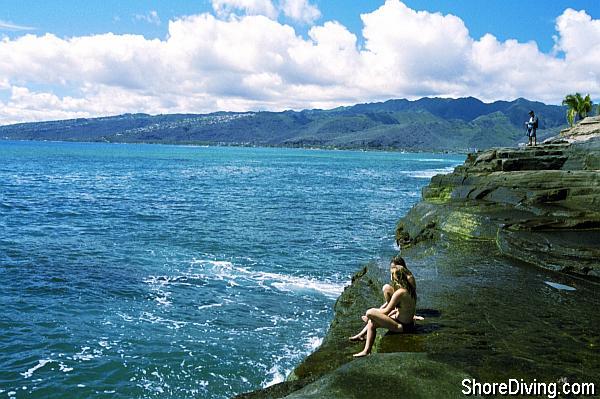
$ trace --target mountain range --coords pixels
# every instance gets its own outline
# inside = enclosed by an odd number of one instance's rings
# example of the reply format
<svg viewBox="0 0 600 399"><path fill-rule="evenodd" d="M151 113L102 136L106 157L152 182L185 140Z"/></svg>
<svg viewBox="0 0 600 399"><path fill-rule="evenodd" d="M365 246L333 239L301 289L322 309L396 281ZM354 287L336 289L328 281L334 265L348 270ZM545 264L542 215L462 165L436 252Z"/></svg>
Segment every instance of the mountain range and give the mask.
<svg viewBox="0 0 600 399"><path fill-rule="evenodd" d="M534 110L540 121L538 140L554 135L566 126L565 107L535 102L520 98L513 101L500 101L485 103L472 97L458 99L424 98L413 101L398 99L323 110L318 109L298 111L266 112L218 112L207 114L170 114L164 115L126 114L115 116L28 123L0 126L0 139L15 140L95 141L125 143L149 143L310 147L389 149L413 151L468 151L496 146L513 146L526 140L524 123L528 118L528 111Z"/></svg>

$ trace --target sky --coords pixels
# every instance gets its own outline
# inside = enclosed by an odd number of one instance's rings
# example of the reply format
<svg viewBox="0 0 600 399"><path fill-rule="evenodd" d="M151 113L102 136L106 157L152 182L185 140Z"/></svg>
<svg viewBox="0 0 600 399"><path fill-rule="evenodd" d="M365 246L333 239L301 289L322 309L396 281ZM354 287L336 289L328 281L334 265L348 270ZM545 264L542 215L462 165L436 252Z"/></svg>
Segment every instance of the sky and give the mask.
<svg viewBox="0 0 600 399"><path fill-rule="evenodd" d="M204 113L222 110L242 111L326 108L398 98L473 96L487 102L525 98L558 105L567 93L590 93L594 102L600 102L600 0L545 1L485 0L382 0L344 1L322 0L93 0L0 0L0 124L134 113Z"/></svg>

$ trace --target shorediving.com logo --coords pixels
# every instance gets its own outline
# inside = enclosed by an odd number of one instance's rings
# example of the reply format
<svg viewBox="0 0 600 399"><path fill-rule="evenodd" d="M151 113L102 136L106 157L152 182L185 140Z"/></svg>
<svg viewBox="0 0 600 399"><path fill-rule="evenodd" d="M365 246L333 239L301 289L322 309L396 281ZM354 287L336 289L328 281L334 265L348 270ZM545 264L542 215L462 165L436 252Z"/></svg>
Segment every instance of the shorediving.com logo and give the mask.
<svg viewBox="0 0 600 399"><path fill-rule="evenodd" d="M462 394L469 396L501 395L510 396L514 395L525 396L545 396L550 399L554 399L559 395L571 395L590 396L595 395L595 387L594 383L570 383L564 378L556 382L539 382L535 379L531 382L527 382L522 379L510 379L506 382L481 383L474 379L462 379Z"/></svg>

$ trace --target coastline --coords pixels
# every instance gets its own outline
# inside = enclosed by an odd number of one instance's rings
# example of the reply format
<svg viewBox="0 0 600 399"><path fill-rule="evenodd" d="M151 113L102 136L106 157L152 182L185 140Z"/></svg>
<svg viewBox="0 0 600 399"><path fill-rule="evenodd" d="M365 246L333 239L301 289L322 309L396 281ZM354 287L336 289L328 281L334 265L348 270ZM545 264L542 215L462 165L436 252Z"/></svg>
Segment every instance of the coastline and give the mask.
<svg viewBox="0 0 600 399"><path fill-rule="evenodd" d="M443 151L439 150L421 150L407 149L392 147L381 148L375 147L370 147L320 146L308 145L304 146L300 145L276 145L241 143L225 143L203 142L173 142L163 141L131 142L124 142L97 140L98 141L73 140L37 140L4 138L0 138L0 141L7 142L35 142L58 143L78 143L101 144L128 145L156 145L173 146L196 147L218 147L251 148L301 149L310 150L364 152L374 152L428 154L466 155L470 150L457 151L447 150Z"/></svg>
<svg viewBox="0 0 600 399"><path fill-rule="evenodd" d="M402 254L417 277L420 298L416 311L425 317L414 334L389 334L378 336L373 354L364 359L352 359L351 354L360 351L360 345L346 341L361 325L359 317L365 308L375 306L380 302L379 289L386 278L384 268L371 264L359 271L334 305L335 316L321 347L302 362L286 382L261 390L236 396L240 398L369 398L374 390L408 392L411 398L462 397L462 379L501 383L515 378L527 381L593 383L600 388L600 362L597 355L600 341L595 331L600 319L596 311L600 303L596 278L600 265L592 263L599 248L589 247L587 256L577 249L582 237L598 234L597 215L584 209L595 203L595 193L600 187L595 180L575 187L569 176L585 173L595 175L600 157L600 131L582 146L575 130L534 149L511 149L504 159L496 148L470 157L453 174L436 176L423 191L423 198L398 224L397 239L403 246ZM506 245L501 236L515 232L518 236L555 237L557 244L542 248L525 246L528 257L517 250L521 244ZM525 198L518 199L503 187L519 187L510 180L526 172L532 177L541 176L538 189L524 188ZM548 169L564 171L549 174L566 178L547 182ZM473 179L475 175L481 184L469 184ZM497 209L489 209L495 202L499 204Z"/></svg>

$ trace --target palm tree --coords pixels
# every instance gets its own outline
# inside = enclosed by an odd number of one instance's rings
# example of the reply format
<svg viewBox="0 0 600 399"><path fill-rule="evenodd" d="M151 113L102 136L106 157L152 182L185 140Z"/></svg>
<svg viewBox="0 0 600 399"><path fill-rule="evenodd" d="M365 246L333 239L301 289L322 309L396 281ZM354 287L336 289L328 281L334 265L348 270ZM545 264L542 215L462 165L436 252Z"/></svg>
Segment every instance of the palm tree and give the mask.
<svg viewBox="0 0 600 399"><path fill-rule="evenodd" d="M583 98L580 93L568 94L562 102L562 105L566 105L568 107L567 112L567 120L572 127L576 116L580 120L586 117L588 113L592 111L593 105L589 93Z"/></svg>

